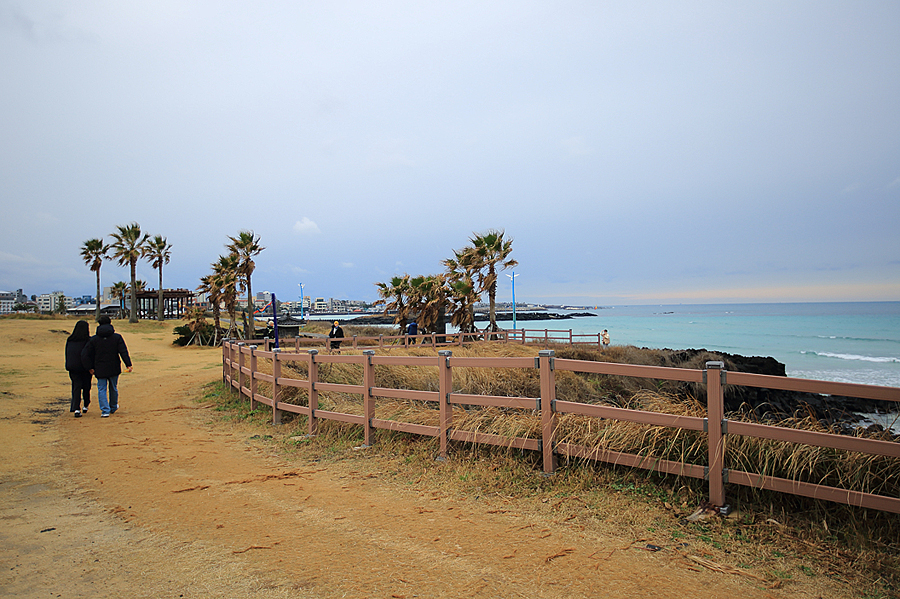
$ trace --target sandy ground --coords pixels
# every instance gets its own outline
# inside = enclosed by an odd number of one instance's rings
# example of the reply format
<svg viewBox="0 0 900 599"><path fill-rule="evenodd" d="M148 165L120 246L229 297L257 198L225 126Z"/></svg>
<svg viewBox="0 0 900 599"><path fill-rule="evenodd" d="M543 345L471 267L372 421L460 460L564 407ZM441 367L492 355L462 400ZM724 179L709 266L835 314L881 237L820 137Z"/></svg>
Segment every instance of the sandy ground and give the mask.
<svg viewBox="0 0 900 599"><path fill-rule="evenodd" d="M562 519L552 520L470 499L457 499L424 490L400 489L371 471L354 470L353 463L286 463L253 437L260 432L222 421L200 401L202 385L220 377L220 352L171 346L171 332L149 324L113 323L124 335L135 364L134 373L120 377L120 410L108 419L100 419L95 387L90 412L77 420L68 412L69 380L63 368L63 347L73 321L1 321L0 404L0 596L9 597L599 597L843 597L846 590L815 588L802 580L778 590L747 576L710 571L670 551L646 552L630 538L609 538Z"/></svg>

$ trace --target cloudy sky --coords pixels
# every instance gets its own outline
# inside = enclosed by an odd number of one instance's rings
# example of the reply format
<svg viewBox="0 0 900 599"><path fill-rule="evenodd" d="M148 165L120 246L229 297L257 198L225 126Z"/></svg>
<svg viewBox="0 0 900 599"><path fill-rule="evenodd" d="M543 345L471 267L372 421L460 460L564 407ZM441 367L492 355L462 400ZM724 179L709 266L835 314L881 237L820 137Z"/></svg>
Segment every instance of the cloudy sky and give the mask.
<svg viewBox="0 0 900 599"><path fill-rule="evenodd" d="M887 2L537 2L525 1L383 2L84 1L0 0L0 289L37 294L59 289L70 295L92 294L95 278L79 257L81 243L132 222L172 243L172 262L164 268L165 286L194 288L233 234L253 229L267 249L258 257L252 286L290 300L305 295L370 300L377 298L374 283L402 273L431 274L476 232L502 228L513 240L518 301L611 305L678 302L900 300L900 3ZM109 262L100 271L105 285L128 278L127 270ZM156 288L156 272L144 261L137 274ZM510 300L509 278L502 277L498 299Z"/></svg>

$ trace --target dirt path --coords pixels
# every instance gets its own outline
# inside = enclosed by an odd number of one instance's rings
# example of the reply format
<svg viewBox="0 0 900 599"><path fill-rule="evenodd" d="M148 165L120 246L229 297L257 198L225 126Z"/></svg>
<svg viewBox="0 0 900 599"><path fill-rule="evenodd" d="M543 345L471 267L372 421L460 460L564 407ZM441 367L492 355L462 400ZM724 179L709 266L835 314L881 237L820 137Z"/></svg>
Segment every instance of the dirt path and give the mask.
<svg viewBox="0 0 900 599"><path fill-rule="evenodd" d="M374 474L355 471L347 464L286 464L253 439L254 431L218 421L210 408L195 401L203 384L218 378L221 357L218 351L171 347L171 333L152 324L114 323L127 340L136 370L120 377L120 411L101 421L95 402L86 416L77 420L68 413L69 380L62 368L62 350L72 321L2 321L0 431L3 464L0 474L0 596L33 597L651 597L822 597L822 589L795 583L789 590L768 588L752 578L706 570L671 551L654 553L633 548L630 538L606 538L565 521L552 521L470 499L459 500L423 491L400 489Z"/></svg>

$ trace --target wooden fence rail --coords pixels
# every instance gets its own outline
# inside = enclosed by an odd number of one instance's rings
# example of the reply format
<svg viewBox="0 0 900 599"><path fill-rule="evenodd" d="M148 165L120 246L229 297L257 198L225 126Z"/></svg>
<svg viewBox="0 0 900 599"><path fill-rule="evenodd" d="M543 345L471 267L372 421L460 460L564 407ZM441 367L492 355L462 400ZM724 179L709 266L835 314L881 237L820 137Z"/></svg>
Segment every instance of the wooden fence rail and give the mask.
<svg viewBox="0 0 900 599"><path fill-rule="evenodd" d="M332 341L340 341L343 348L362 349L383 349L395 347L406 348L420 346L436 348L447 346L460 346L470 343L484 341L525 344L526 343L537 343L548 346L561 344L595 346L602 350L602 337L598 334L578 334L569 329L563 330L539 329L515 329L492 332L480 331L468 333L455 332L451 333L434 333L411 335L379 335L375 336L355 335L338 339L330 339L324 336L299 336L291 340L284 340L284 347L291 345L297 352L302 348L318 347L327 348ZM243 341L247 344L263 345L267 351L276 346L276 339L265 338Z"/></svg>
<svg viewBox="0 0 900 599"><path fill-rule="evenodd" d="M439 350L436 356L378 356L373 348L354 355L319 355L318 349L291 352L227 340L223 345L223 377L227 385L249 399L252 409L257 402L271 407L273 423L279 423L282 411L307 416L309 434L316 435L320 420L333 420L363 426L365 445L372 445L374 429L384 429L439 438L441 455L446 457L450 441L486 444L541 452L545 474L554 473L558 455L599 461L707 480L710 503L719 507L726 505L725 484L738 484L900 514L900 498L861 492L732 469L725 464L727 437L737 435L900 458L900 443L729 420L724 416L724 385L787 390L900 402L900 388L809 380L725 371L723 362L708 362L703 370L558 359L552 350L540 350L537 357L455 358L450 350ZM703 418L556 400L556 372L563 371L696 383L706 388L707 417ZM557 422L560 414L572 414L701 432L707 436L707 465L694 464L557 442ZM452 390L452 368L537 369L540 377L540 397L506 397L458 393ZM495 407L535 411L540 417L540 438L512 437L455 429L453 423L452 405ZM375 387L375 366L420 366L437 368L439 391ZM375 397L438 403L438 426L376 418ZM332 363L355 364L363 367L360 384L337 384L319 380L319 366ZM361 396L363 414L349 414L319 409L319 393L336 392ZM307 406L280 401L279 391L286 386L307 391ZM305 364L307 379L283 377L283 363ZM272 375L259 371L259 359L271 361ZM271 384L271 397L259 393L258 381Z"/></svg>

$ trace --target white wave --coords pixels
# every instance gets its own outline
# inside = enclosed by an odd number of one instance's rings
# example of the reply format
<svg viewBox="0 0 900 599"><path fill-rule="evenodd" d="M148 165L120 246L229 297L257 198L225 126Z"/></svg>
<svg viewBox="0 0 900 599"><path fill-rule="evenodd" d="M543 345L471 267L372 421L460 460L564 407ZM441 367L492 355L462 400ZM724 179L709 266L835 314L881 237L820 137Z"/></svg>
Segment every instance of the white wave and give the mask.
<svg viewBox="0 0 900 599"><path fill-rule="evenodd" d="M863 419L854 426L863 428L873 424L880 424L885 430L890 430L895 434L900 434L900 414L895 412L886 414L876 413L872 414L866 413L857 414Z"/></svg>
<svg viewBox="0 0 900 599"><path fill-rule="evenodd" d="M823 357L827 357L845 360L860 361L879 363L900 363L900 358L894 357L865 356L861 355L825 352L801 351L800 354L815 355Z"/></svg>

